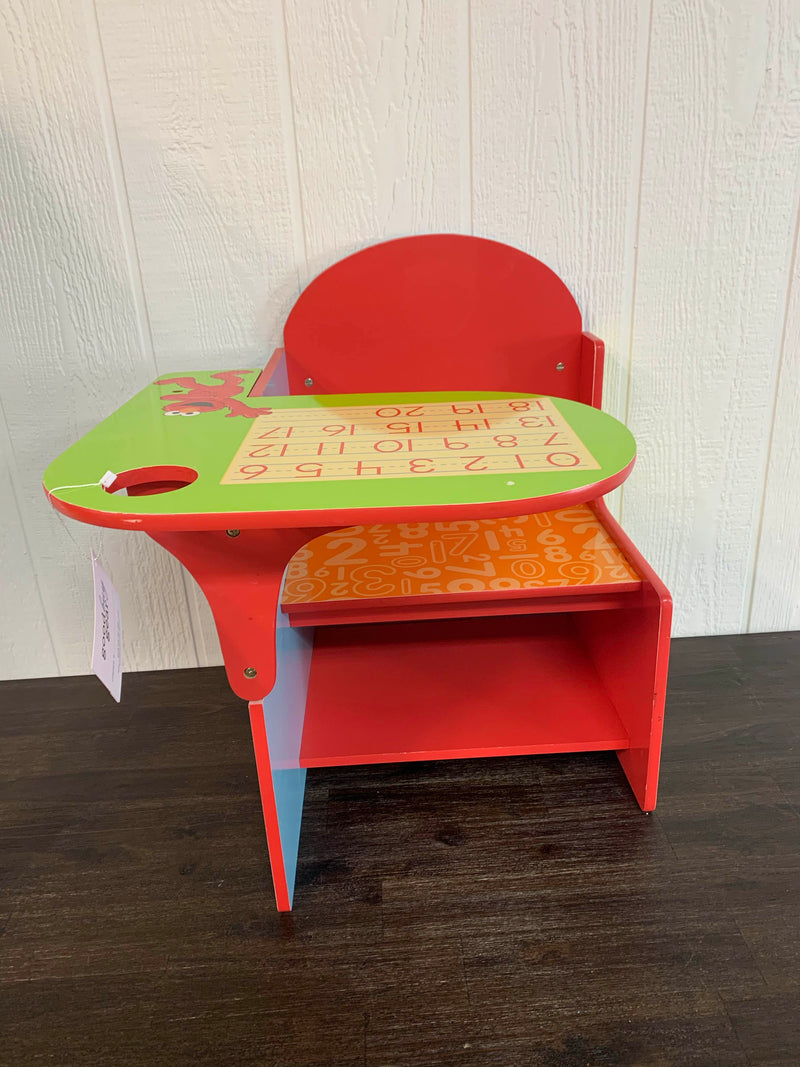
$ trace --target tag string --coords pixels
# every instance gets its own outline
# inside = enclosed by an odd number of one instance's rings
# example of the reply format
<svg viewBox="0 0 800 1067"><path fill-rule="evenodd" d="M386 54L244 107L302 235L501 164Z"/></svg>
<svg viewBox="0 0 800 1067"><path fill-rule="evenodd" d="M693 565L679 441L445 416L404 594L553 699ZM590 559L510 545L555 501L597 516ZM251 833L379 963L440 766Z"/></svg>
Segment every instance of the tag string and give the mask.
<svg viewBox="0 0 800 1067"><path fill-rule="evenodd" d="M109 490L118 476L113 472L108 469L101 479L97 482L58 486L46 491L48 498L52 499L53 494L61 490L67 489L91 487L102 487ZM62 514L56 508L56 515L62 526L73 543L77 547L81 549L71 531L71 523L67 522ZM97 558L93 548L90 555L93 560Z"/></svg>
<svg viewBox="0 0 800 1067"><path fill-rule="evenodd" d="M103 482L95 482L91 483L84 483L72 485L63 485L47 490L48 495L53 496L51 495L61 490L88 487L101 486Z"/></svg>
<svg viewBox="0 0 800 1067"><path fill-rule="evenodd" d="M71 485L63 485L46 490L48 497L52 497L53 494L61 490L77 488L94 487L103 487L108 491L118 476L113 472L108 470L98 482L86 483Z"/></svg>

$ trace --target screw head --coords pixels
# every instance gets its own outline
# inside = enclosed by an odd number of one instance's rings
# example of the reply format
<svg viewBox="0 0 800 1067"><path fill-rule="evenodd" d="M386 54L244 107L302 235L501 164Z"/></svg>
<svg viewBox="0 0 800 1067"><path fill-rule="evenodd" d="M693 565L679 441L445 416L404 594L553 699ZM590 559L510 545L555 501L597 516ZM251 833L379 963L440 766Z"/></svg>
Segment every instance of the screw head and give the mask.
<svg viewBox="0 0 800 1067"><path fill-rule="evenodd" d="M564 370L566 365L562 362L560 362L556 364L556 370L560 372Z"/></svg>
<svg viewBox="0 0 800 1067"><path fill-rule="evenodd" d="M226 532L227 536L234 538L240 536L240 530L236 529L227 529Z"/></svg>
<svg viewBox="0 0 800 1067"><path fill-rule="evenodd" d="M251 679L257 677L257 672L256 668L250 667L246 667L243 672L246 678Z"/></svg>
<svg viewBox="0 0 800 1067"><path fill-rule="evenodd" d="M309 388L313 386L313 380L311 377L307 377L304 382L305 386Z"/></svg>

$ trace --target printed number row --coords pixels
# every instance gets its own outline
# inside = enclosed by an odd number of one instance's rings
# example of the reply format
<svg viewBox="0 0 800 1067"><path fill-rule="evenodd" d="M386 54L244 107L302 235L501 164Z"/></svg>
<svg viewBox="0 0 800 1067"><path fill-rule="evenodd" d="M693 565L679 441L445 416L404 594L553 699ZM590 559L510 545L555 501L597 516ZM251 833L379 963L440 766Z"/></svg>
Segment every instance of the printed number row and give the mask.
<svg viewBox="0 0 800 1067"><path fill-rule="evenodd" d="M322 463L307 462L294 465L286 464L244 464L236 470L235 475L241 475L243 480L254 480L262 477L305 478L322 477L323 473L328 473L330 477L364 476L373 477L384 475L450 473L491 471L491 467L486 463L487 456L475 456L454 470L450 466L447 471L435 464L433 460L425 458L404 461L407 470L399 471L394 469L389 471L379 465L359 461L354 464L335 463L328 468ZM578 466L582 460L575 454L570 452L553 452L544 457L546 463L553 468L568 468ZM518 467L523 470L542 469L538 463L535 467L525 461L525 457L515 453L513 457Z"/></svg>

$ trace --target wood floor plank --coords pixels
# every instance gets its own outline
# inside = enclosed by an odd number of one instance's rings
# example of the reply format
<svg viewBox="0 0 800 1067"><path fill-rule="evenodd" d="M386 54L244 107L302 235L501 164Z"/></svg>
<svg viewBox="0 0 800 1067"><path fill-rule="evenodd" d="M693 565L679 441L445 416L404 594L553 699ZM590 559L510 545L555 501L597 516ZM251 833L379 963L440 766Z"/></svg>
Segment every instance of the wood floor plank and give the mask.
<svg viewBox="0 0 800 1067"><path fill-rule="evenodd" d="M800 777L798 765L800 634L683 639L673 643L660 803L651 817L639 812L613 753L325 769L309 772L293 914L279 915L274 908L247 717L218 668L126 676L121 707L92 678L0 683L0 1064L19 1065L298 1065L521 1065L539 1067L786 1067L800 1063L796 1005L800 967Z"/></svg>
<svg viewBox="0 0 800 1067"><path fill-rule="evenodd" d="M786 992L724 999L725 1007L738 1038L749 1058L749 1062L760 1067L796 1067L800 1045L800 1014L797 1009L797 989Z"/></svg>

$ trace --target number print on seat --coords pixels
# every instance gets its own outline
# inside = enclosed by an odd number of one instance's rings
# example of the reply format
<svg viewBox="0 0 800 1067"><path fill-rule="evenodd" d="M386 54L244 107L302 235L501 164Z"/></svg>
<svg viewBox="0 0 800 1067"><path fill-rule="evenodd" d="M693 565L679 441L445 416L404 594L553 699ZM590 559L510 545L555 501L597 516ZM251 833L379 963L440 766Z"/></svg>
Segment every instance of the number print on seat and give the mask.
<svg viewBox="0 0 800 1067"><path fill-rule="evenodd" d="M503 591L605 585L635 589L641 579L587 504L561 510L510 519L388 525L359 526L314 538L297 553L288 567L282 603L286 605L384 598L453 594L490 595Z"/></svg>

